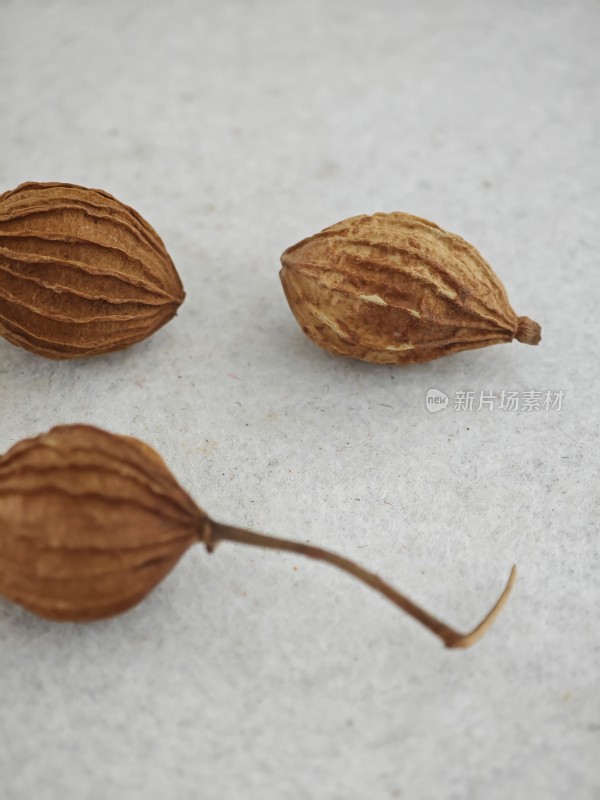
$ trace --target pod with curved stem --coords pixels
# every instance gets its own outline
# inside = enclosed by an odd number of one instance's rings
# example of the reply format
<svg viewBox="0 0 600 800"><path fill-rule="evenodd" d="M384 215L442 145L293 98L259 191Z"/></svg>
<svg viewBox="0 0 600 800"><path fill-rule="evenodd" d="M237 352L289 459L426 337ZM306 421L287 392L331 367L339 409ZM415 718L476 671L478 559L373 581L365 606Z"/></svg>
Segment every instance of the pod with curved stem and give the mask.
<svg viewBox="0 0 600 800"><path fill-rule="evenodd" d="M345 557L306 543L272 537L212 521L178 483L158 454L143 442L86 425L67 425L18 443L0 458L0 594L41 616L58 621L85 622L109 618L136 606L156 587L192 546L203 541L210 553L221 540L296 553L337 567L380 593L444 641L448 648L470 647L488 630L507 598L515 579L514 567L504 593L481 623L469 633L462 633L441 622L372 572Z"/></svg>

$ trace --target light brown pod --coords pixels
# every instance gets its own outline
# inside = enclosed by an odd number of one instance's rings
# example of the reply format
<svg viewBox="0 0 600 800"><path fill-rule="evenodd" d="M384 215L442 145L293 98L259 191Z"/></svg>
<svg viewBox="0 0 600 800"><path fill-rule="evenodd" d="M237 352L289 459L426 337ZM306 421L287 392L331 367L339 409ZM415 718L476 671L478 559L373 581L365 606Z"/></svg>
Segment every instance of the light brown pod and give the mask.
<svg viewBox="0 0 600 800"><path fill-rule="evenodd" d="M26 183L0 196L0 332L7 340L32 352L54 359L64 359L91 356L124 349L152 335L175 315L185 296L177 271L157 233L136 211L103 191L64 183Z"/></svg>
<svg viewBox="0 0 600 800"><path fill-rule="evenodd" d="M465 350L516 340L529 344L539 344L541 329L537 323L526 317L517 317L508 300L503 284L477 250L463 239L426 220L404 213L395 213L358 216L342 221L287 249L282 255L280 276L288 302L304 332L318 345L333 353L384 364L409 364L422 362Z"/></svg>
<svg viewBox="0 0 600 800"><path fill-rule="evenodd" d="M503 594L482 622L468 634L461 633L438 620L374 574L346 558L306 543L275 538L212 521L177 483L158 454L142 442L85 425L60 426L43 435L20 442L0 458L0 594L45 618L60 621L86 622L113 616L136 605L165 577L192 544L202 541L210 553L221 540L294 553L333 565L370 586L442 639L447 647L466 648L478 640L491 625L508 596L515 578L514 566Z"/></svg>

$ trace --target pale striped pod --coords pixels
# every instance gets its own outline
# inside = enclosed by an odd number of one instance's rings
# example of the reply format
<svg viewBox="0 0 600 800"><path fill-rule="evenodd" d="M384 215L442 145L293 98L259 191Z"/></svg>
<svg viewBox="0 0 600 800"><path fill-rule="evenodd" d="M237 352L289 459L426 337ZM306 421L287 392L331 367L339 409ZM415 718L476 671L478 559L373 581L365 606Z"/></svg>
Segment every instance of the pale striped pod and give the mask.
<svg viewBox="0 0 600 800"><path fill-rule="evenodd" d="M173 317L185 296L177 271L157 233L135 210L121 203L106 192L63 183L26 183L0 196L0 334L14 344L49 358L62 359L90 356L124 349L150 336Z"/></svg>
<svg viewBox="0 0 600 800"><path fill-rule="evenodd" d="M60 426L38 437L20 442L0 458L0 594L47 619L84 622L112 616L136 605L161 581L203 532L205 515L179 485L156 452L138 440L108 433L88 425Z"/></svg>
<svg viewBox="0 0 600 800"><path fill-rule="evenodd" d="M349 218L287 249L282 256L281 281L290 306L305 333L318 345L334 353L379 363L408 364L426 361L452 353L510 341L514 338L529 344L540 343L540 326L526 317L517 317L510 304L503 284L477 250L466 241L428 221L405 213L395 213Z"/></svg>

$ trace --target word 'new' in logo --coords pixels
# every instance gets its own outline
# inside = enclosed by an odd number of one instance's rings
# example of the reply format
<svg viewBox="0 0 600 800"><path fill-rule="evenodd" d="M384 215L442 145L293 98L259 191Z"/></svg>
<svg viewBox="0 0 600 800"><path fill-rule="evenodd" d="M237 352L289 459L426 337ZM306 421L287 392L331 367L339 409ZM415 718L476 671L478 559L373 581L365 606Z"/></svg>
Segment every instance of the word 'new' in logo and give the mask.
<svg viewBox="0 0 600 800"><path fill-rule="evenodd" d="M433 388L432 388L427 391L426 398L426 407L429 412L436 413L446 408L449 402L449 397L443 391Z"/></svg>

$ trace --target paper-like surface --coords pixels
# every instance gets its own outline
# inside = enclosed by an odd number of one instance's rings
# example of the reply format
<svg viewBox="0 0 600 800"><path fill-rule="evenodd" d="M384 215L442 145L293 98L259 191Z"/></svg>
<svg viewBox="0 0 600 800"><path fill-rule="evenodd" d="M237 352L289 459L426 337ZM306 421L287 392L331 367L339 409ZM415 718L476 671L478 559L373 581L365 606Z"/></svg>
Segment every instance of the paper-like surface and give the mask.
<svg viewBox="0 0 600 800"><path fill-rule="evenodd" d="M326 545L364 563L455 626L469 629L494 602L514 561L520 570L515 592L491 633L471 651L452 652L377 595L331 569L298 558L225 544L210 558L198 546L144 605L119 619L86 627L52 625L0 600L0 787L3 800L229 798L590 798L598 796L599 655L598 636L599 223L599 7L591 2L277 2L13 3L0 6L0 174L2 190L26 180L62 180L106 189L141 212L163 237L188 292L178 317L154 338L124 353L77 363L48 362L0 340L0 451L57 423L87 422L144 439L160 452L183 485L216 519ZM401 370L335 359L304 338L286 304L277 276L279 253L297 240L350 215L397 209L424 216L474 242L502 277L515 310L541 322L544 340L538 348L513 343ZM561 410L480 409L480 392L517 392L520 403L563 392ZM449 397L447 408L427 412L426 393L433 387ZM474 411L455 410L456 393L474 391Z"/></svg>

